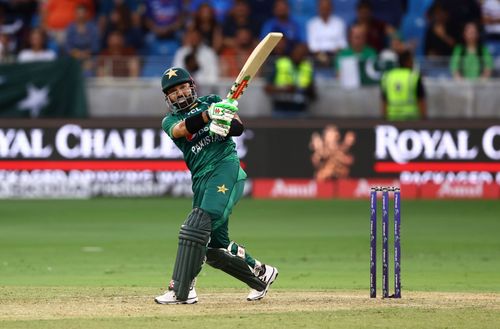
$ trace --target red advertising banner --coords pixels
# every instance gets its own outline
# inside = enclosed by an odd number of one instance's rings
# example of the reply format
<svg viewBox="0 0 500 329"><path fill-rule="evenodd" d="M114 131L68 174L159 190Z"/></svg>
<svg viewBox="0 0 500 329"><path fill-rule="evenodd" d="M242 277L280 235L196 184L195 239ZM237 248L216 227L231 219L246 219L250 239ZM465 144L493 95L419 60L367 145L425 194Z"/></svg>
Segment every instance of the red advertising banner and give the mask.
<svg viewBox="0 0 500 329"><path fill-rule="evenodd" d="M256 198L279 199L326 199L331 198L354 199L368 199L370 194L370 188L378 186L395 187L399 187L405 200L421 198L424 199L495 199L500 198L500 185L493 183L478 183L456 182L455 183L445 182L441 184L428 183L420 184L401 184L399 180L395 179L340 179L336 181L318 182L314 180L298 179L253 179L252 197Z"/></svg>
<svg viewBox="0 0 500 329"><path fill-rule="evenodd" d="M332 181L320 182L310 179L254 179L253 182L252 196L256 198L287 199L326 199L334 197L334 184Z"/></svg>
<svg viewBox="0 0 500 329"><path fill-rule="evenodd" d="M495 183L485 183L481 182L477 183L455 182L457 183L447 182L442 183L442 184L426 183L419 186L421 193L421 197L425 199L496 199L500 198L500 186Z"/></svg>
<svg viewBox="0 0 500 329"><path fill-rule="evenodd" d="M381 186L390 187L399 187L405 199L414 199L418 197L418 185L414 184L404 184L402 185L398 179L339 179L337 185L337 192L336 196L340 198L357 199L368 199L370 195L370 191L371 187Z"/></svg>

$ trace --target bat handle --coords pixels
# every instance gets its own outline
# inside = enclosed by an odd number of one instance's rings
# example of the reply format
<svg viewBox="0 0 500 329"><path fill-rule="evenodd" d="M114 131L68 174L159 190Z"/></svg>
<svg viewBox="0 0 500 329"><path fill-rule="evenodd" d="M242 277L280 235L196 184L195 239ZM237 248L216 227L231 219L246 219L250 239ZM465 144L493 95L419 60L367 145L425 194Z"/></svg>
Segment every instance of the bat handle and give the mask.
<svg viewBox="0 0 500 329"><path fill-rule="evenodd" d="M232 98L229 97L225 100L228 102L234 105L234 106L238 106L238 101Z"/></svg>

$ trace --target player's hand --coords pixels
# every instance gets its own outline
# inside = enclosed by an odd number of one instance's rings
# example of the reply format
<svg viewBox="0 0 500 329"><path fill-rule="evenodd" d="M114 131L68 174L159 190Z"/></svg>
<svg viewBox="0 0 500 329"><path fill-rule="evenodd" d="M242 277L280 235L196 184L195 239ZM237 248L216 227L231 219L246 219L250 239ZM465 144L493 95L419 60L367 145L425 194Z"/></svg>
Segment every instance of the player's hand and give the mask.
<svg viewBox="0 0 500 329"><path fill-rule="evenodd" d="M225 108L235 113L239 110L238 106L238 102L237 100L229 99L225 99L220 102L215 103L215 104Z"/></svg>
<svg viewBox="0 0 500 329"><path fill-rule="evenodd" d="M230 124L227 124L223 121L212 121L209 126L209 131L210 135L218 135L224 137L228 135L230 128Z"/></svg>
<svg viewBox="0 0 500 329"><path fill-rule="evenodd" d="M230 124L230 123L234 117L234 115L238 110L237 101L229 100L223 100L223 101L211 104L208 110L207 110L209 118L212 120L223 121Z"/></svg>

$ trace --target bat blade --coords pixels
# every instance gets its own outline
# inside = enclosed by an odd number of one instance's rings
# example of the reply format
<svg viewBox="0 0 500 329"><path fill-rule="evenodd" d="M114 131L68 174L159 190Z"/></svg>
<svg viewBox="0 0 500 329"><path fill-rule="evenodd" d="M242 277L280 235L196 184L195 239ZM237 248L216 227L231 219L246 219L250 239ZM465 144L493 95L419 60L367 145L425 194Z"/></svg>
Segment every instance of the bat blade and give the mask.
<svg viewBox="0 0 500 329"><path fill-rule="evenodd" d="M247 87L249 82L254 76L283 36L283 34L278 32L271 32L257 45L248 58L235 81L226 98L235 100L239 99Z"/></svg>

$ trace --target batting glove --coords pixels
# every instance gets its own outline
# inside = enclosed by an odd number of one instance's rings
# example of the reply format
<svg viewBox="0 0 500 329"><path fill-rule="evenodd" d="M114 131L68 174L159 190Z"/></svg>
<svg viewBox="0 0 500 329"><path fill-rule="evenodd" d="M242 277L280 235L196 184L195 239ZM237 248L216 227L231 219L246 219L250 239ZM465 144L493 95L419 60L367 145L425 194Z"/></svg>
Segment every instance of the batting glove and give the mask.
<svg viewBox="0 0 500 329"><path fill-rule="evenodd" d="M234 117L234 114L238 111L237 102L238 101L224 100L223 101L211 104L207 111L208 115L211 120L220 121L230 123Z"/></svg>
<svg viewBox="0 0 500 329"><path fill-rule="evenodd" d="M218 135L224 137L226 137L228 134L230 129L230 125L220 121L212 121L209 126L209 129L210 135Z"/></svg>

